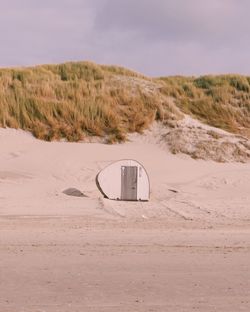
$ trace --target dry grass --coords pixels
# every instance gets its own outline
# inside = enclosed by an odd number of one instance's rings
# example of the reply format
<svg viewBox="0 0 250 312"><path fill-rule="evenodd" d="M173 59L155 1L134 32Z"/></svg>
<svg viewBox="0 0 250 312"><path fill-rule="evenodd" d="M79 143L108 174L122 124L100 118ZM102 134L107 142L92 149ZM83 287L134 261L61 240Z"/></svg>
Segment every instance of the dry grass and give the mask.
<svg viewBox="0 0 250 312"><path fill-rule="evenodd" d="M32 132L38 139L51 140L64 138L70 141L79 141L90 135L106 137L108 142L124 141L128 132L140 132L148 126L159 115L158 111L163 110L162 105L156 95L148 94L138 87L131 92L132 86L124 88L120 82L115 84L114 75L130 75L130 72L119 68L115 71L112 67L99 66L89 63L68 63L60 65L49 65L32 68L6 69L0 71L0 126L5 127L21 128ZM134 73L131 77L141 77Z"/></svg>
<svg viewBox="0 0 250 312"><path fill-rule="evenodd" d="M156 79L150 79L139 74L120 67L108 66L99 66L95 64L82 62L55 65L47 65L30 68L4 69L0 70L0 127L21 128L32 132L36 137L46 140L52 140L64 138L70 141L79 141L88 136L100 136L105 138L108 143L120 142L126 139L127 132L141 132L145 129L155 120L161 120L168 123L181 117L179 110L192 115L209 124L218 127L234 132L250 135L249 129L250 119L250 78L238 76L204 77L198 78L175 77ZM175 98L175 103L170 99Z"/></svg>
<svg viewBox="0 0 250 312"><path fill-rule="evenodd" d="M178 106L182 111L195 117L207 124L235 133L240 133L250 137L250 77L246 77L237 75L226 75L222 76L205 76L197 78L173 77L160 79L165 83L162 92L175 98Z"/></svg>

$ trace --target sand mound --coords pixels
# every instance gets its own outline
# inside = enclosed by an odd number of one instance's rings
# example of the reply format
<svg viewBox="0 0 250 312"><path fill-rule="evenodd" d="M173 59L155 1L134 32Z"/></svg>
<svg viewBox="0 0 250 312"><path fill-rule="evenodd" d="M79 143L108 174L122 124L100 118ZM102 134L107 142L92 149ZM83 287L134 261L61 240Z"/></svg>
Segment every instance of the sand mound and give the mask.
<svg viewBox="0 0 250 312"><path fill-rule="evenodd" d="M1 192L0 197L0 213L4 214L45 215L86 215L91 218L114 218L147 220L147 219L180 221L192 220L196 222L209 223L226 222L230 219L241 221L250 219L249 210L249 187L250 181L249 164L233 163L218 163L209 161L195 160L182 154L172 155L168 150L175 141L167 142L167 138L175 133L181 126L174 128L166 127L161 124L154 124L151 130L142 135L132 135L129 142L124 144L110 145L95 143L78 143L56 142L48 143L30 138L26 132L7 129L0 132L0 138L3 148L0 155L1 164L0 173ZM115 161L122 159L135 159L144 165L149 174L151 187L150 203L122 203L105 200L97 188L95 181L96 175L99 171ZM200 126L191 124L193 130L210 131L211 129L199 129ZM228 137L233 142L234 137L220 131L221 137ZM213 158L210 150L203 158ZM234 155L224 153L225 157L232 157L227 160L233 160ZM68 187L69 185L76 186L77 189ZM244 139L235 137L238 141ZM184 124L183 127L191 127Z"/></svg>
<svg viewBox="0 0 250 312"><path fill-rule="evenodd" d="M242 162L244 163L250 161L250 140L247 138L240 135L235 135L217 128L206 125L186 115L185 118L181 120L164 123L159 122L155 122L152 126L150 130L146 130L143 135L133 134L129 137L131 141L140 142L140 141L155 144L167 151L176 154L186 154L195 159L212 160L218 162Z"/></svg>
<svg viewBox="0 0 250 312"><path fill-rule="evenodd" d="M88 197L85 195L79 190L75 188L69 188L67 189L66 189L62 192L66 195L76 197Z"/></svg>
<svg viewBox="0 0 250 312"><path fill-rule="evenodd" d="M213 127L206 126L188 117L187 117L182 121L177 122L175 127L166 134L162 136L162 140L167 143L172 153L182 153L187 154L196 159L213 160L217 162L246 162L250 160L250 142L246 137L231 134Z"/></svg>

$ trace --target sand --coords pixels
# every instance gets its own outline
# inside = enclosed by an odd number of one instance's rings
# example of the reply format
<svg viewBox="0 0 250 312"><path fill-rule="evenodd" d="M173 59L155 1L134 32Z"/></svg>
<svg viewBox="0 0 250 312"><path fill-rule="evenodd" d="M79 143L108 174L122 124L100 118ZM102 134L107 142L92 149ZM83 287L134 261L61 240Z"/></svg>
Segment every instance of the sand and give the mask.
<svg viewBox="0 0 250 312"><path fill-rule="evenodd" d="M184 155L173 155L149 136L131 136L131 142L119 145L56 142L48 143L34 139L30 134L19 130L0 129L0 312L12 312L117 311L250 311L250 164L233 163L221 164L210 161L194 160ZM112 162L124 158L137 159L147 168L151 182L151 200L147 203L130 203L104 200L95 185L95 175L103 168ZM71 197L62 192L69 188L78 188L86 197Z"/></svg>

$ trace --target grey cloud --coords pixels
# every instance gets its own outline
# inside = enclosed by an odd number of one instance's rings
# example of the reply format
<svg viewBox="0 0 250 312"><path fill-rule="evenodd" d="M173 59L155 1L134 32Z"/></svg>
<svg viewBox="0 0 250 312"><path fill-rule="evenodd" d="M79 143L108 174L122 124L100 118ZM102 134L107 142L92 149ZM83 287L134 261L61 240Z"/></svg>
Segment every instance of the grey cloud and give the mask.
<svg viewBox="0 0 250 312"><path fill-rule="evenodd" d="M0 59L0 66L31 65L31 64L61 62L71 60L91 60L101 63L117 64L131 68L153 76L173 74L191 74L233 72L250 73L250 64L248 57L250 50L249 34L250 30L250 22L248 16L250 5L248 0L144 0L46 0L42 1L34 0L2 0L0 4L0 36L1 40Z"/></svg>
<svg viewBox="0 0 250 312"><path fill-rule="evenodd" d="M142 1L124 0L106 0L105 5L97 13L95 21L96 31L105 44L109 43L109 48L112 52L112 46L119 50L119 55L123 55L123 60L126 60L126 64L137 64L137 68L142 71L157 75L166 74L191 74L231 72L240 72L246 74L250 72L250 65L247 54L250 50L249 34L250 26L248 15L250 4L247 0L212 0L208 1L194 0L146 0Z"/></svg>
<svg viewBox="0 0 250 312"><path fill-rule="evenodd" d="M250 29L250 24L248 21L248 9L250 9L250 3L243 1L240 6L238 1L234 0L212 0L208 1L194 0L177 0L173 1L159 0L147 0L141 1L125 0L108 0L102 11L100 11L96 19L96 26L98 30L113 31L120 31L118 32L128 31L137 32L142 38L154 40L189 41L214 42L228 41L237 39L246 38Z"/></svg>
<svg viewBox="0 0 250 312"><path fill-rule="evenodd" d="M75 0L68 1L64 0L56 1L33 1L25 0L21 2L12 0L5 4L0 3L0 33L1 39L0 62L2 66L15 65L27 65L37 63L64 61L70 59L84 59L84 46L83 44L85 37L88 37L92 27L93 13L87 2Z"/></svg>

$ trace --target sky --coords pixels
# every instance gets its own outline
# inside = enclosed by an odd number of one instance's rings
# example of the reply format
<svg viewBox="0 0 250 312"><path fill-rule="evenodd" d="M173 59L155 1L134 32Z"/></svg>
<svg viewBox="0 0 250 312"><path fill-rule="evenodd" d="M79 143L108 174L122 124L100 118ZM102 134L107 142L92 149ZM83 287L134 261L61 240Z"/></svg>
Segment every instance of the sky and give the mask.
<svg viewBox="0 0 250 312"><path fill-rule="evenodd" d="M17 66L27 66L48 63L57 63L69 61L82 61L87 60L102 64L112 64L126 67L150 76L189 75L235 73L250 75L250 0L244 0L42 0L0 0L0 67Z"/></svg>

